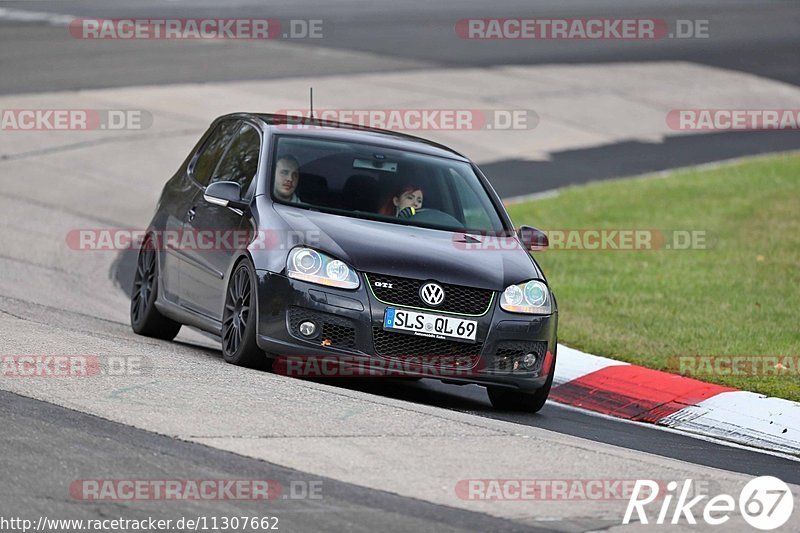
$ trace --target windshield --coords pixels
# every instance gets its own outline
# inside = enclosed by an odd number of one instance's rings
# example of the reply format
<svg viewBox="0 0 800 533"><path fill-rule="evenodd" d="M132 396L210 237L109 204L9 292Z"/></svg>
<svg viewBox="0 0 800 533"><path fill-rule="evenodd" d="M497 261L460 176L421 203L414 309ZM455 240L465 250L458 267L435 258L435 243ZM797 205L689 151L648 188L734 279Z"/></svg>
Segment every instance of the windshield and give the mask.
<svg viewBox="0 0 800 533"><path fill-rule="evenodd" d="M452 230L499 231L504 230L502 220L471 165L465 162L367 144L324 140L310 137L278 136L273 164L271 190L275 200L350 216L424 227Z"/></svg>

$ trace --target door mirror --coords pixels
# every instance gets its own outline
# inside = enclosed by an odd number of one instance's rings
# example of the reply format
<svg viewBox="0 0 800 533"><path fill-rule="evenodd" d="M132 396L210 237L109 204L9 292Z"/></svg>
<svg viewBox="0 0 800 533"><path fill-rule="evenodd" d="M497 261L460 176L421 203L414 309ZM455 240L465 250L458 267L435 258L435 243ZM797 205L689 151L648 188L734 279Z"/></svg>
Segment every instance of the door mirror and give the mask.
<svg viewBox="0 0 800 533"><path fill-rule="evenodd" d="M243 210L249 205L241 199L241 188L238 183L230 181L220 181L212 183L206 187L204 194L204 199L211 204Z"/></svg>
<svg viewBox="0 0 800 533"><path fill-rule="evenodd" d="M536 228L529 226L521 226L518 230L518 235L520 240L525 248L525 249L535 251L543 250L549 246L549 241L545 232Z"/></svg>

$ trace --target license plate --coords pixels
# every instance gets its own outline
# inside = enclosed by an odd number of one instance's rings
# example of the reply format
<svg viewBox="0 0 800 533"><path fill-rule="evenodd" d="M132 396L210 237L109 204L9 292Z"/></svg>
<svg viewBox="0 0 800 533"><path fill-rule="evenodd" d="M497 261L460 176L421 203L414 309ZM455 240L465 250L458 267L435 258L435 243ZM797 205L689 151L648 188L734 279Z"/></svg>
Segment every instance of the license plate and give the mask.
<svg viewBox="0 0 800 533"><path fill-rule="evenodd" d="M384 320L384 329L404 333L444 340L455 340L463 342L475 342L477 330L477 321L392 308L386 308Z"/></svg>

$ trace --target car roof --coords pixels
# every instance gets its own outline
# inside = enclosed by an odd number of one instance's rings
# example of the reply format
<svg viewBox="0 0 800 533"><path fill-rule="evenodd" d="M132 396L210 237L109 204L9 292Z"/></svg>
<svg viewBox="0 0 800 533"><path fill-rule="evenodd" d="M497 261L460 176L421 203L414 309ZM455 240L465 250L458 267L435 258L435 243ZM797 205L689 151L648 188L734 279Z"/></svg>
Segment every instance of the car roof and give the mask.
<svg viewBox="0 0 800 533"><path fill-rule="evenodd" d="M242 112L226 115L217 119L236 118L246 118L255 119L273 132L283 135L303 136L311 134L315 136L327 139L354 142L369 142L400 150L417 152L470 162L468 158L456 151L444 145L423 138L397 132L339 122L315 120L304 117L289 116L280 114L256 113L246 113Z"/></svg>

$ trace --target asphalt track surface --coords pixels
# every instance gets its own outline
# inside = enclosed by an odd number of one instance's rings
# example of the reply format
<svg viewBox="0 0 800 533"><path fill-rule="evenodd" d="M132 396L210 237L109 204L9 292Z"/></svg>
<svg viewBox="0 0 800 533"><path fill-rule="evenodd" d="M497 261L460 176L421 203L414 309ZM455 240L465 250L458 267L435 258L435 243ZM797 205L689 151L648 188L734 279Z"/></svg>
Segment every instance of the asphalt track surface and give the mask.
<svg viewBox="0 0 800 533"><path fill-rule="evenodd" d="M267 43L237 41L206 43L158 41L136 42L74 40L65 29L41 21L21 22L0 19L0 62L6 75L0 77L0 94L192 82L271 79L313 75L320 76L365 72L388 72L437 67L488 67L506 64L526 65L678 60L746 72L800 86L799 31L800 3L792 0L721 0L664 2L645 0L627 2L576 0L554 2L514 0L488 3L476 0L460 0L438 4L419 0L363 2L347 0L337 2L232 0L221 11L218 2L203 0L108 2L65 0L55 1L0 2L0 8L87 17L191 18L214 17L271 17L279 20L312 19L323 20L323 38L278 40ZM668 137L661 143L624 142L553 154L549 161L537 162L510 160L495 161L482 167L503 196L523 195L599 179L627 176L769 152L800 149L800 136L795 132L737 132ZM673 24L675 20L709 20L709 38L665 39L650 41L467 41L455 36L455 21L471 17L599 17L658 18ZM270 110L269 98L265 95L264 110ZM318 95L318 106L324 106L324 95Z"/></svg>
<svg viewBox="0 0 800 533"><path fill-rule="evenodd" d="M203 446L161 436L46 403L0 391L0 421L5 435L1 465L4 483L0 491L2 516L16 515L36 521L39 516L81 518L122 516L129 519L157 518L174 520L204 516L278 516L279 529L287 531L499 531L521 531L519 524L478 513L466 512L294 471L280 466ZM148 502L86 502L72 498L66 478L102 479L118 477L121 471L135 472L138 479L257 479L278 481L285 489L278 498L265 501L223 501L215 505L213 513L201 502L152 501ZM325 500L294 499L306 487L320 487ZM548 531L545 527L531 530Z"/></svg>
<svg viewBox="0 0 800 533"><path fill-rule="evenodd" d="M266 9L261 2L229 2L224 16L274 16L280 18L324 18L333 30L320 43L304 42L300 46L363 51L362 59L342 64L289 47L259 54L255 44L189 46L182 43L152 43L146 48L117 43L104 51L64 37L63 29L39 23L0 23L0 60L4 72L15 73L0 77L0 93L9 94L100 87L279 77L451 66L489 66L501 63L573 63L679 59L741 70L798 85L800 34L795 30L800 10L797 2L744 2L675 2L666 7L660 2L581 2L557 3L506 2L487 8L484 2L449 3L446 8L419 2L383 2L368 10L360 3L280 2ZM206 515L263 514L251 503L223 502L212 509L171 502L89 504L71 501L63 480L84 477L138 477L321 479L289 468L136 429L80 412L2 391L0 419L2 439L0 515L46 514L77 517ZM775 475L791 483L800 483L800 470L795 461L647 427L600 417L552 404L536 415L497 413L490 408L483 389L473 386L460 387L423 379L420 383L349 381L329 382L342 389L496 419L705 466L752 475ZM529 16L534 10L536 16L634 16L712 20L720 39L699 41L567 46L557 43L499 43L493 47L450 46L453 20L473 16ZM487 173L513 177L515 170L532 166L549 179L538 182L540 191L586 180L591 176L614 177L757 153L797 148L797 133L702 135L702 141L676 138L655 146L630 143L558 153L551 162L502 161L486 166ZM276 501L269 511L281 516L294 530L479 531L530 530L528 526L325 478L326 501ZM130 2L117 6L77 1L54 2L1 2L0 7L89 16L219 16L218 2ZM68 310L54 310L66 332L94 330L92 322ZM130 281L124 258L111 273L123 291ZM199 358L219 358L219 352L188 344ZM516 188L511 178L503 195L537 192L529 187ZM24 314L16 304L4 305L3 314ZM113 335L122 335L123 324L113 324Z"/></svg>
<svg viewBox="0 0 800 533"><path fill-rule="evenodd" d="M255 0L230 0L223 3L207 0L100 2L81 0L44 1L0 2L0 7L91 17L127 17L156 18L179 17L267 17L283 19L323 19L323 38L291 41L309 48L326 48L366 52L374 59L350 65L335 64L310 54L299 56L290 49L270 49L268 54L261 43L202 44L169 42L133 43L110 42L99 48L73 39L63 31L36 24L3 29L0 57L13 76L3 76L0 93L171 83L256 79L302 75L428 67L476 66L489 67L500 64L528 64L682 60L747 72L800 85L797 51L800 47L797 25L800 7L794 0L677 0L666 3L658 0L564 0L557 2L537 0L455 0L441 3L418 0L337 1L285 0L266 2ZM709 20L709 38L638 41L468 41L457 38L454 32L455 21L472 17L610 17L700 20Z"/></svg>

